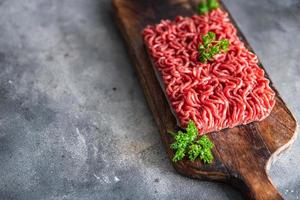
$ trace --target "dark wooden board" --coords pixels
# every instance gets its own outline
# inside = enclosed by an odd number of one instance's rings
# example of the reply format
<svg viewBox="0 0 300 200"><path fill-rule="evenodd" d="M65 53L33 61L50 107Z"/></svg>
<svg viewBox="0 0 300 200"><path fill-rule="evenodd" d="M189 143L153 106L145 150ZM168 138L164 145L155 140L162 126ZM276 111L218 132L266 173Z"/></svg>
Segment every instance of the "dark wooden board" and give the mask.
<svg viewBox="0 0 300 200"><path fill-rule="evenodd" d="M213 152L215 159L212 165L205 165L200 162L191 162L186 159L173 164L175 168L180 174L193 178L208 180L214 180L229 183L236 187L244 194L247 199L267 200L276 199L283 199L280 194L273 185L267 173L271 161L276 159L277 155L287 148L295 139L297 124L295 119L276 90L271 82L272 87L276 92L276 104L269 117L262 121L249 124L245 126L241 126L212 133L208 135L215 145ZM172 141L171 137L166 131L177 129L176 120L171 111L164 94L157 80L152 66L143 43L141 32L146 25L158 23L162 19L173 19L177 15L190 16L195 13L195 8L199 1L187 0L113 0L113 11L117 23L121 32L125 39L127 46L145 95L158 127L169 157L173 158L173 153L169 146ZM241 32L239 30L239 35L246 45L251 49ZM222 9L226 9L222 3Z"/></svg>

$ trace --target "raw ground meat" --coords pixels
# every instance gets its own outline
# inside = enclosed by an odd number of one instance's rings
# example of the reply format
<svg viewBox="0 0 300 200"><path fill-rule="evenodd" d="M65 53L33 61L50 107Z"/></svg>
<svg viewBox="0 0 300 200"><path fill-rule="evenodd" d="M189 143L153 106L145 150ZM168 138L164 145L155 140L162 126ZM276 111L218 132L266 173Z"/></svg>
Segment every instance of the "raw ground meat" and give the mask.
<svg viewBox="0 0 300 200"><path fill-rule="evenodd" d="M248 50L242 41L238 38L236 29L229 19L227 13L219 9L212 11L208 14L200 16L196 15L186 18L179 16L173 21L167 20L162 20L159 24L152 26L147 26L143 32L144 41L153 62L162 79L166 94L174 112L182 127L186 126L189 120L193 120L196 124L199 130L199 134L220 130L226 128L261 120L267 117L270 113L275 103L275 94L269 85L269 81L264 75L264 70L258 66L258 61L257 56ZM230 43L228 52L216 55L214 59L204 64L199 61L199 55L198 48L202 41L202 36L210 31L216 34L217 40L228 39Z"/></svg>

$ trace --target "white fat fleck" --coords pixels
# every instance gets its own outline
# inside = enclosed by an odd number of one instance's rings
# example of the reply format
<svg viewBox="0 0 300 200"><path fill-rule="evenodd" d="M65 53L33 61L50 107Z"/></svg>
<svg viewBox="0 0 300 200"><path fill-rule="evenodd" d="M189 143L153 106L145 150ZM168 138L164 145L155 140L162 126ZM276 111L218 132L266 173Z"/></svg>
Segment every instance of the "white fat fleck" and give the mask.
<svg viewBox="0 0 300 200"><path fill-rule="evenodd" d="M84 135L83 137L83 133L82 135L77 127L76 128L76 132L78 137L78 141L79 145L82 149L82 151L86 153L87 149L86 148L86 141Z"/></svg>
<svg viewBox="0 0 300 200"><path fill-rule="evenodd" d="M76 127L76 133L79 135L77 136L81 136L79 129Z"/></svg>
<svg viewBox="0 0 300 200"><path fill-rule="evenodd" d="M119 182L120 180L116 175L114 178L115 182Z"/></svg>
<svg viewBox="0 0 300 200"><path fill-rule="evenodd" d="M78 147L80 151L81 152L77 152L80 154L83 153L85 158L87 157L87 150L85 136L84 138L83 133L82 135L77 127L76 126L76 131L78 138Z"/></svg>
<svg viewBox="0 0 300 200"><path fill-rule="evenodd" d="M72 164L74 167L66 173L68 176L73 177L80 175L83 176L86 168L86 162L88 155L86 140L84 136L80 131L78 128L74 128L73 135L72 134L73 138L67 139L67 137L63 135L61 136L64 147L69 154L72 159ZM68 160L65 161L68 162Z"/></svg>
<svg viewBox="0 0 300 200"><path fill-rule="evenodd" d="M98 180L101 178L95 174L92 175Z"/></svg>
<svg viewBox="0 0 300 200"><path fill-rule="evenodd" d="M108 178L110 177L104 176L103 176L102 180L106 183L111 183L110 179Z"/></svg>
<svg viewBox="0 0 300 200"><path fill-rule="evenodd" d="M95 159L97 158L98 154L98 149L94 144L93 147L93 155Z"/></svg>
<svg viewBox="0 0 300 200"><path fill-rule="evenodd" d="M98 123L94 121L91 123L95 126L99 125L98 124Z"/></svg>
<svg viewBox="0 0 300 200"><path fill-rule="evenodd" d="M10 80L7 82L10 84L12 84L12 81Z"/></svg>

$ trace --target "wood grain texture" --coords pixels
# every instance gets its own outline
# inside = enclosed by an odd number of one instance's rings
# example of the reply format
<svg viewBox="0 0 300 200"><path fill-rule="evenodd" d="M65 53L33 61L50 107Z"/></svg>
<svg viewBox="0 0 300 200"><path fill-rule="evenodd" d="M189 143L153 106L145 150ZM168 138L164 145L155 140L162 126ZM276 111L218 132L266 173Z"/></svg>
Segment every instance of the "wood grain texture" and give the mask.
<svg viewBox="0 0 300 200"><path fill-rule="evenodd" d="M209 180L215 180L229 183L238 188L244 194L247 199L267 200L276 199L283 199L280 194L273 185L267 173L270 163L295 140L297 124L293 116L274 87L271 81L271 86L276 92L276 104L269 117L260 122L254 122L249 124L208 134L208 135L215 145L213 152L215 159L211 165L205 165L200 162L191 162L186 159L173 164L175 168L180 174L193 178ZM141 32L146 25L158 23L162 19L173 19L176 15L191 16L194 12L198 1L186 0L113 0L113 6L115 18L120 30L126 41L129 51L131 57L148 103L158 127L169 157L173 158L173 151L168 147L172 142L172 138L166 131L178 129L176 120L171 111L164 94L157 80L150 60L145 49L142 39ZM239 36L250 49L251 48L239 30ZM222 5L222 9L227 9Z"/></svg>

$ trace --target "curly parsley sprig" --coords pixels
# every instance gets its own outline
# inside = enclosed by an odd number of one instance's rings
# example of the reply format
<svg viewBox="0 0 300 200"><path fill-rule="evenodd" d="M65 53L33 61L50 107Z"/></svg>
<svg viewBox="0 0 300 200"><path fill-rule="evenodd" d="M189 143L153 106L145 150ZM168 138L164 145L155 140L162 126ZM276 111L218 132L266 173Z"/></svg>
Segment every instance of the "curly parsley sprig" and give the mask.
<svg viewBox="0 0 300 200"><path fill-rule="evenodd" d="M212 10L219 8L219 4L217 0L207 0L205 1L201 1L203 2L199 3L198 10L199 14L204 14Z"/></svg>
<svg viewBox="0 0 300 200"><path fill-rule="evenodd" d="M200 56L199 59L200 62L205 63L209 60L213 58L213 56L214 56L222 52L227 52L229 47L229 42L227 39L223 39L218 41L216 39L216 34L212 32L208 32L206 35L202 36L202 43L198 48Z"/></svg>
<svg viewBox="0 0 300 200"><path fill-rule="evenodd" d="M195 161L198 157L199 158L205 163L209 163L208 164L212 163L213 159L214 159L211 150L214 146L213 144L206 135L202 136L198 139L198 130L194 122L190 120L186 129L186 132L179 131L176 133L172 132L168 132L174 137L175 141L171 144L170 148L174 150L175 154L173 158L173 162L176 162L183 159L186 155L191 161Z"/></svg>

